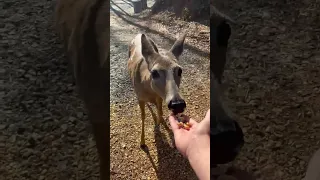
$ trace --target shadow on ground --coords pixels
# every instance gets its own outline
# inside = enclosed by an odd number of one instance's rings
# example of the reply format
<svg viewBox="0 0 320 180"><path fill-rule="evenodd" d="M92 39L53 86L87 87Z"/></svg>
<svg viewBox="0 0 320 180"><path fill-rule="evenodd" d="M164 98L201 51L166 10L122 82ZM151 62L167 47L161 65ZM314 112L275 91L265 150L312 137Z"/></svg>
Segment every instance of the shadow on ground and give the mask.
<svg viewBox="0 0 320 180"><path fill-rule="evenodd" d="M161 180L165 180L169 177L176 180L196 179L196 177L192 169L189 164L188 160L183 157L182 156L177 150L172 148L169 144L168 142L163 141L164 137L163 133L157 129L155 129L154 134L155 132L154 136L156 144L157 149L158 161L157 177Z"/></svg>
<svg viewBox="0 0 320 180"><path fill-rule="evenodd" d="M134 16L132 16L127 13L126 13L123 9L124 13L122 13L115 9L111 7L109 8L119 17L125 22L129 24L137 27L141 29L143 29L148 33L157 34L168 40L169 42L173 44L175 41L175 39L170 37L169 37L163 33L160 32L149 28L149 27L144 26L140 25L132 20L129 20L131 19L124 17L127 16L132 17L136 19L141 19L143 18L138 18ZM185 48L190 50L191 52L196 54L202 57L208 57L209 55L209 53L208 53L190 45L186 43L185 46Z"/></svg>
<svg viewBox="0 0 320 180"><path fill-rule="evenodd" d="M166 130L161 123L161 128L158 128L155 125L154 132L155 146L157 150L158 167L155 164L154 159L150 153L148 147L144 150L148 158L156 172L157 178L160 180L167 180L169 176L172 179L178 180L197 179L192 169L189 164L188 160L185 158L173 147L169 143L166 139L167 139L165 134L161 132L161 129ZM155 124L157 117L152 108L149 105L148 107ZM171 130L167 133L169 134L169 138L173 145L173 134Z"/></svg>
<svg viewBox="0 0 320 180"><path fill-rule="evenodd" d="M168 27L165 23L164 30L156 28L160 24L155 20L145 19L133 16L127 9L131 7L116 3L120 1L113 1L111 8L111 39L112 41L110 49L111 53L111 69L112 77L111 82L114 86L114 90L121 98L125 96L122 101L117 99L111 114L111 139L111 178L118 179L148 179L146 178L166 180L168 179L187 180L191 180L196 179L195 175L188 162L171 144L172 138L172 134L166 132L162 125L158 128L153 128L155 123L151 118L156 119L154 113L150 109L146 110L147 117L145 123L145 135L147 148L144 151L138 147L140 139L141 127L141 122L139 108L136 109L135 96L127 96L128 90L132 91L132 85L125 83L123 79L128 77L127 75L123 76L126 72L126 65L128 54L128 44L137 33L144 32L150 36L160 46L164 48L169 48L174 42L176 38L170 38L171 34L168 29L179 32L179 23L174 23L173 28ZM197 97L192 98L188 112L196 118L197 112L202 112L203 110L199 108L193 108L193 103L198 105L205 104L203 107L208 107L208 95L207 89L208 85L208 81L203 78L209 78L206 68L209 63L209 53L199 49L186 43L181 63L186 70L183 82L184 90L186 94L194 94L197 88ZM164 114L168 114L167 109L164 109ZM155 26L154 30L149 26Z"/></svg>

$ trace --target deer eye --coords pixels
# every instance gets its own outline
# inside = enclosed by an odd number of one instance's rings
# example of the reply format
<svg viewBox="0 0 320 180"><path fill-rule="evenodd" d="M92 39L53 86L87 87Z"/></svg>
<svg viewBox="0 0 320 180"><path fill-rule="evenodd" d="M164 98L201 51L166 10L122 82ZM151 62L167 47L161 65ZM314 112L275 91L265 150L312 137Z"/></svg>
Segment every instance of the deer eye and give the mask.
<svg viewBox="0 0 320 180"><path fill-rule="evenodd" d="M179 77L182 75L182 69L180 68L179 67L177 72Z"/></svg>
<svg viewBox="0 0 320 180"><path fill-rule="evenodd" d="M152 70L151 73L152 79L156 79L160 77L160 75L158 71L156 70Z"/></svg>

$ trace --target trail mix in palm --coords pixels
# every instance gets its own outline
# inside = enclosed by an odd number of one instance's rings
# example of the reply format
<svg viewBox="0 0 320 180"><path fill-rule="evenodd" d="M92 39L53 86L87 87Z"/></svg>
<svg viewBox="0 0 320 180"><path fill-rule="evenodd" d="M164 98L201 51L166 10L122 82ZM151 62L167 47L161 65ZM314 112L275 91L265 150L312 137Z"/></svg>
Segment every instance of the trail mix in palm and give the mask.
<svg viewBox="0 0 320 180"><path fill-rule="evenodd" d="M191 124L187 121L185 117L182 113L178 113L176 116L177 120L178 120L178 124L179 128L183 128L187 130L190 130L191 126Z"/></svg>

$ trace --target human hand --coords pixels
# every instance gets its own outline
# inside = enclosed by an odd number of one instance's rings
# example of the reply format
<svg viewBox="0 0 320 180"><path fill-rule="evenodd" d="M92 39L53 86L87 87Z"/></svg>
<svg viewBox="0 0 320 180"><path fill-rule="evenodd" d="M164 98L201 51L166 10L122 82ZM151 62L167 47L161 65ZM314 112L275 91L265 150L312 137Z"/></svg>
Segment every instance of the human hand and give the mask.
<svg viewBox="0 0 320 180"><path fill-rule="evenodd" d="M184 115L184 119L191 124L190 130L187 130L183 128L179 128L176 117L174 115L170 115L169 118L170 125L171 125L174 136L175 143L176 147L181 154L186 157L188 157L188 153L189 154L197 149L201 149L203 147L210 147L210 139L209 135L210 131L210 110L208 110L204 119L199 123L192 119L187 116Z"/></svg>

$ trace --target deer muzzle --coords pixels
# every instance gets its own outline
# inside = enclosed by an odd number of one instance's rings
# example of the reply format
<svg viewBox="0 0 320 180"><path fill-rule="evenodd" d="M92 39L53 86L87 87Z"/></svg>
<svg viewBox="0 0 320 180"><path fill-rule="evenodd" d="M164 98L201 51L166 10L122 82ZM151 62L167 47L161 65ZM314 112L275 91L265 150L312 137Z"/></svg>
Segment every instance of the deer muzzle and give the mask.
<svg viewBox="0 0 320 180"><path fill-rule="evenodd" d="M181 113L184 112L184 111L186 107L186 102L182 99L178 99L176 100L171 100L168 105L168 108L175 114Z"/></svg>

